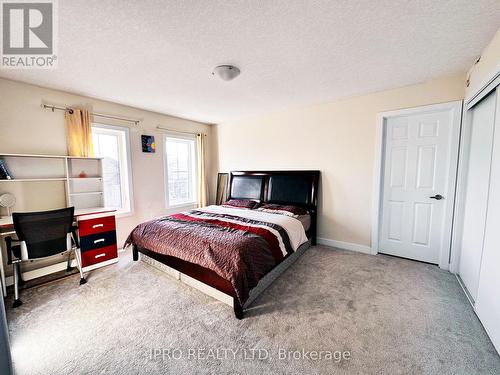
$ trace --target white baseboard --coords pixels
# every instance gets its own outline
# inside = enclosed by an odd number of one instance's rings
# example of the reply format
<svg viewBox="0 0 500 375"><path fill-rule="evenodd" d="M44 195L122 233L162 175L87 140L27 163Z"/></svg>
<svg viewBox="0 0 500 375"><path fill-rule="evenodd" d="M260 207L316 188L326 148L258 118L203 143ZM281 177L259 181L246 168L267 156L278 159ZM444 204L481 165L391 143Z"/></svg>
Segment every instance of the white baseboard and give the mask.
<svg viewBox="0 0 500 375"><path fill-rule="evenodd" d="M67 269L67 262L65 261L59 263L25 272L22 272L22 278L26 281L48 275L52 273L58 272ZM9 276L5 278L6 282L6 286L13 285L13 276ZM72 268L77 266L75 259L73 259L71 263Z"/></svg>
<svg viewBox="0 0 500 375"><path fill-rule="evenodd" d="M335 240L324 238L317 238L317 242L318 244L337 248L347 250L358 252L366 254L373 254L371 247L364 245L353 243Z"/></svg>
<svg viewBox="0 0 500 375"><path fill-rule="evenodd" d="M463 282L463 281L459 275L457 274L455 274L455 276L458 282L467 298L472 308L475 310L475 303L467 288Z"/></svg>

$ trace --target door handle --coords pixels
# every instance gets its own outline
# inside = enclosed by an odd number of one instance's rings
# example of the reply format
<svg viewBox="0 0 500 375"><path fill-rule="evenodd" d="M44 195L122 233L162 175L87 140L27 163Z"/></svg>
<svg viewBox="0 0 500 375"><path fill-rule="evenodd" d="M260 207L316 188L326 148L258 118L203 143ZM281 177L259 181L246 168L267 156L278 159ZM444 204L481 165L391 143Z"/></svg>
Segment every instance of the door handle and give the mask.
<svg viewBox="0 0 500 375"><path fill-rule="evenodd" d="M441 200L445 198L442 196L443 195L438 194L436 195L428 197L432 199Z"/></svg>

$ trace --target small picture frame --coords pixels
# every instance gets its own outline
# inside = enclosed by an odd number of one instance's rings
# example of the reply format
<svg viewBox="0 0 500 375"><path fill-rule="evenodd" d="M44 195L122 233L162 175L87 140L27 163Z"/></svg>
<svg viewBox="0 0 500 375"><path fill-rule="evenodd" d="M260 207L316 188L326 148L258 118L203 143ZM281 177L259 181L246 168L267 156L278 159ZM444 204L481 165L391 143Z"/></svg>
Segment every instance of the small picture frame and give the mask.
<svg viewBox="0 0 500 375"><path fill-rule="evenodd" d="M155 141L155 137L150 135L141 135L142 148L142 152L149 153L155 153L156 147Z"/></svg>
<svg viewBox="0 0 500 375"><path fill-rule="evenodd" d="M218 173L217 182L216 203L216 205L221 205L227 201L228 196L228 192L229 174L227 173Z"/></svg>

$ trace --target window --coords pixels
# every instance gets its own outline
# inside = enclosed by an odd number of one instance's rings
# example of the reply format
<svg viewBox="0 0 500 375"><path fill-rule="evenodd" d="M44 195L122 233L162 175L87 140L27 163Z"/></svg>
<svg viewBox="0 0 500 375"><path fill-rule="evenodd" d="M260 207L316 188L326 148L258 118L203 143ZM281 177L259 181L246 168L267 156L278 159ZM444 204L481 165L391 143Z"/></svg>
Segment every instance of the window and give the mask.
<svg viewBox="0 0 500 375"><path fill-rule="evenodd" d="M102 167L103 181L104 203L105 207L113 207L117 209L117 214L132 213L131 200L130 167L129 132L129 128L97 124L92 124L92 133L95 156L103 158Z"/></svg>
<svg viewBox="0 0 500 375"><path fill-rule="evenodd" d="M191 205L196 203L196 148L194 137L188 137L169 135L165 135L165 169L166 201L167 207L178 206L184 206Z"/></svg>

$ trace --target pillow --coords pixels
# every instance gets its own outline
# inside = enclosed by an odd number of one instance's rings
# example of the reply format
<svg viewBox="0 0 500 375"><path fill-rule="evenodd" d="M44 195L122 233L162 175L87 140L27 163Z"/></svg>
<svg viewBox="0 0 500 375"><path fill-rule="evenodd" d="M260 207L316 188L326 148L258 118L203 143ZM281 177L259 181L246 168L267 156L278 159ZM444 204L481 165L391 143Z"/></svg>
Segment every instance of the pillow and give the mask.
<svg viewBox="0 0 500 375"><path fill-rule="evenodd" d="M258 206L258 202L252 200L238 199L230 199L230 200L226 202L222 205L223 207L234 208L239 208L250 209L254 208Z"/></svg>
<svg viewBox="0 0 500 375"><path fill-rule="evenodd" d="M257 210L265 212L279 214L288 216L296 218L302 215L308 214L307 210L301 207L290 205L284 205L265 203L257 208Z"/></svg>

